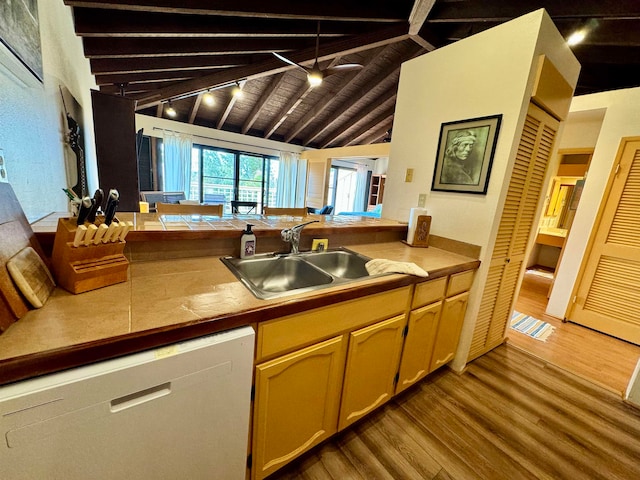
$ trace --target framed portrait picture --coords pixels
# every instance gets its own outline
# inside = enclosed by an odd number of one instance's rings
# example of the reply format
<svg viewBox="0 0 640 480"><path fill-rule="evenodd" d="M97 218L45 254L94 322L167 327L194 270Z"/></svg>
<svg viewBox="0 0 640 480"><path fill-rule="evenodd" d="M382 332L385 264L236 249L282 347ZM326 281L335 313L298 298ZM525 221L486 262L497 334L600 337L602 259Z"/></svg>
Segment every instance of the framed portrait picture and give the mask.
<svg viewBox="0 0 640 480"><path fill-rule="evenodd" d="M481 194L486 194L488 186L493 158L497 141L502 115L494 115L485 117L445 123L441 125L434 175L431 190Z"/></svg>

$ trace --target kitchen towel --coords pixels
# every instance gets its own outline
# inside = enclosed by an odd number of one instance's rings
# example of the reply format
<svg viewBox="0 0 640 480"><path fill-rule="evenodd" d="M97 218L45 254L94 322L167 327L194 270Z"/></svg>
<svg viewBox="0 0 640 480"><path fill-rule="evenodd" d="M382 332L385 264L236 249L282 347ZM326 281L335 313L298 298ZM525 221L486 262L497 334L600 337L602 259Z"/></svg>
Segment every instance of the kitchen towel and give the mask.
<svg viewBox="0 0 640 480"><path fill-rule="evenodd" d="M414 263L394 261L386 259L373 259L365 264L365 268L370 275L374 275L388 273L397 273L408 274L423 277L428 277L428 273L420 267Z"/></svg>

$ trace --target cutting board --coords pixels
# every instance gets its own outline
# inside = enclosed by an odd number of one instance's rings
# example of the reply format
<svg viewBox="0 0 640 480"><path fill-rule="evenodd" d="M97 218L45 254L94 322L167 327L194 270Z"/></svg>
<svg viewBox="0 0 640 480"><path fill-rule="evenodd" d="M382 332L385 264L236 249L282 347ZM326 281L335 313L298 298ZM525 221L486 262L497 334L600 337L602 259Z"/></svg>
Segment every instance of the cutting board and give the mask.
<svg viewBox="0 0 640 480"><path fill-rule="evenodd" d="M26 247L30 246L44 259L44 254L10 184L0 182L0 332L6 330L14 322L28 312L30 306L24 297L17 288L10 276L6 265L9 260Z"/></svg>
<svg viewBox="0 0 640 480"><path fill-rule="evenodd" d="M56 285L54 280L48 268L35 250L31 247L26 247L7 262L7 268L15 284L30 304L35 308L41 308L47 300L54 289Z"/></svg>

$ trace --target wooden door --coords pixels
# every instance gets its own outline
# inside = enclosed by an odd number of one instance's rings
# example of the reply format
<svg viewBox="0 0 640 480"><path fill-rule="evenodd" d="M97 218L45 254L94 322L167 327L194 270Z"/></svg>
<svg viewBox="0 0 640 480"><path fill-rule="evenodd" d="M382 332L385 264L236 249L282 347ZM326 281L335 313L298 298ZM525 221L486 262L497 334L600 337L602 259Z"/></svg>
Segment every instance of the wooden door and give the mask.
<svg viewBox="0 0 640 480"><path fill-rule="evenodd" d="M520 140L494 247L489 265L488 275L485 284L469 354L467 361L474 359L499 345L503 342L517 292L533 227L549 161L559 124L557 120L534 104L530 104Z"/></svg>
<svg viewBox="0 0 640 480"><path fill-rule="evenodd" d="M465 292L444 300L435 338L433 352L430 363L429 372L438 368L452 360L457 349L461 330L468 302L469 292Z"/></svg>
<svg viewBox="0 0 640 480"><path fill-rule="evenodd" d="M309 160L308 161L307 179L306 196L306 207L321 208L328 203L328 188L331 163L331 159Z"/></svg>
<svg viewBox="0 0 640 480"><path fill-rule="evenodd" d="M438 302L411 311L400 365L398 381L396 388L396 393L401 392L425 376L428 372L432 355L439 315L441 310L442 302Z"/></svg>
<svg viewBox="0 0 640 480"><path fill-rule="evenodd" d="M344 359L343 337L339 336L256 366L253 438L252 471L254 479L262 479L337 431L337 424Z"/></svg>
<svg viewBox="0 0 640 480"><path fill-rule="evenodd" d="M599 218L592 233L587 255L585 255L573 302L568 315L569 320L617 337L636 344L640 344L640 293L640 138L622 141L621 153L614 166L599 214Z"/></svg>
<svg viewBox="0 0 640 480"><path fill-rule="evenodd" d="M338 427L341 430L389 400L394 392L394 378L397 371L400 353L402 346L402 333L405 323L405 316L401 315L358 330L350 334L349 344Z"/></svg>

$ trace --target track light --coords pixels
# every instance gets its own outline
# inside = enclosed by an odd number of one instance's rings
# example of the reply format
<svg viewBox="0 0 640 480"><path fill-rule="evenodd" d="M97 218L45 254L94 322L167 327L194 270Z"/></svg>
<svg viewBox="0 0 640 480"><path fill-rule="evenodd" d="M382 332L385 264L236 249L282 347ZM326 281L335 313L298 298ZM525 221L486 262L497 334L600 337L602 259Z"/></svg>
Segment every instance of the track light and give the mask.
<svg viewBox="0 0 640 480"><path fill-rule="evenodd" d="M240 86L238 82L236 82L236 86L233 88L232 92L233 98L234 96L237 100L238 99L242 98L243 94L242 88Z"/></svg>
<svg viewBox="0 0 640 480"><path fill-rule="evenodd" d="M213 106L215 103L215 99L213 95L210 91L207 91L207 92L203 94L202 100L205 104L209 106Z"/></svg>
<svg viewBox="0 0 640 480"><path fill-rule="evenodd" d="M165 109L165 111L166 115L172 118L176 117L177 113L175 109L173 107L171 101L170 102L169 100L168 105Z"/></svg>

